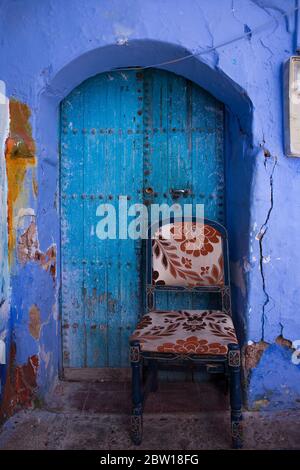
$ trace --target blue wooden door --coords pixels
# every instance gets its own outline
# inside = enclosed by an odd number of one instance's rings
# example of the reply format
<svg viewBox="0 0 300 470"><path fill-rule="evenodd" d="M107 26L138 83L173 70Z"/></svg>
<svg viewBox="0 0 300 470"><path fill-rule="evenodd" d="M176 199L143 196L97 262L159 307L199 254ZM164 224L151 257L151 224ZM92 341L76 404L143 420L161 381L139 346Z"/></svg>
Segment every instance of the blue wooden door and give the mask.
<svg viewBox="0 0 300 470"><path fill-rule="evenodd" d="M61 103L61 259L62 285L61 306L64 368L85 368L128 367L128 339L135 326L143 307L144 259L141 240L123 239L99 240L95 232L98 220L96 213L99 204L108 203L117 206L119 195L127 196L129 206L134 203L201 203L205 205L205 216L224 222L223 107L217 100L188 80L170 73L153 69L141 72L132 71L107 73L90 78L78 87ZM174 189L185 189L188 193L175 199ZM176 300L167 298L162 305L170 307L176 306Z"/></svg>

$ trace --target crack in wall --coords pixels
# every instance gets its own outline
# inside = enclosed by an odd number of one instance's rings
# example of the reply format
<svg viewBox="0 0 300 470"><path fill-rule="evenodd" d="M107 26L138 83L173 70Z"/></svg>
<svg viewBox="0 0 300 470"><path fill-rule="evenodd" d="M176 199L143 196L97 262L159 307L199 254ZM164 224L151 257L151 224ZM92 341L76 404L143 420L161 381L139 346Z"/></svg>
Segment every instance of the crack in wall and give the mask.
<svg viewBox="0 0 300 470"><path fill-rule="evenodd" d="M266 14L270 16L274 19L276 23L275 28L272 32L273 34L279 25L279 22L275 16L268 10L272 10L279 13L283 16L285 23L285 28L287 33L290 33L289 19L286 15L287 11L283 8L280 8L276 3L275 5L273 1L265 2L261 0L250 0L252 4L253 4L259 8L261 8Z"/></svg>
<svg viewBox="0 0 300 470"><path fill-rule="evenodd" d="M214 48L214 36L211 29L209 22L206 17L204 13L204 12L200 6L198 6L199 9L203 18L205 27L207 32L210 39L210 47L213 48ZM214 50L213 53L215 63L214 65L216 68L219 64L219 55L217 50Z"/></svg>
<svg viewBox="0 0 300 470"><path fill-rule="evenodd" d="M268 228L268 224L274 205L274 181L273 177L274 173L277 163L277 158L278 157L274 156L274 162L269 179L270 191L270 206L267 213L266 218L263 224L261 226L257 238L259 242L260 260L260 270L262 281L262 286L263 292L265 296L265 300L262 307L262 315L261 319L262 327L262 332L261 341L264 341L265 326L266 314L266 308L269 303L271 298L267 290L264 269L264 258L265 260L263 249L263 240L267 232ZM267 169L267 163L268 159L272 157L269 151L264 148L264 154L265 158L264 165Z"/></svg>
<svg viewBox="0 0 300 470"><path fill-rule="evenodd" d="M269 47L264 43L262 39L260 39L260 42L263 48L267 50L270 54L268 57L268 61L270 61L274 54L273 53L273 52L270 47Z"/></svg>
<svg viewBox="0 0 300 470"><path fill-rule="evenodd" d="M282 323L280 322L279 321L280 331L280 336L283 336L283 331L284 327Z"/></svg>

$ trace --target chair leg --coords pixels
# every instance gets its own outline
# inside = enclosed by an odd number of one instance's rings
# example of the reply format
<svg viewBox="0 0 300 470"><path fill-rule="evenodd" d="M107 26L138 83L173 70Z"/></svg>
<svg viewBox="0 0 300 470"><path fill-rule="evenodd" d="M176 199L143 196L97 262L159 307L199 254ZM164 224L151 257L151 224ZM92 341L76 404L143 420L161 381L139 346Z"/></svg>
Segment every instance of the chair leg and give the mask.
<svg viewBox="0 0 300 470"><path fill-rule="evenodd" d="M141 375L141 361L140 346L138 341L134 341L130 346L130 357L132 372L132 404L131 427L131 436L132 442L136 445L140 445L142 440L143 426L143 407L142 398Z"/></svg>
<svg viewBox="0 0 300 470"><path fill-rule="evenodd" d="M149 367L146 365L144 361L142 363L142 380L143 388L146 384L149 371Z"/></svg>
<svg viewBox="0 0 300 470"><path fill-rule="evenodd" d="M229 378L226 374L225 378L224 387L224 395L227 396L228 396L229 390Z"/></svg>
<svg viewBox="0 0 300 470"><path fill-rule="evenodd" d="M242 407L241 392L241 384L240 361L240 352L238 344L229 344L228 359L228 363L230 379L230 394L231 416L231 425L232 447L236 449L242 448L243 444L242 414L241 407Z"/></svg>
<svg viewBox="0 0 300 470"><path fill-rule="evenodd" d="M158 366L157 361L151 361L150 364L150 371L152 374L151 392L156 392L158 388Z"/></svg>

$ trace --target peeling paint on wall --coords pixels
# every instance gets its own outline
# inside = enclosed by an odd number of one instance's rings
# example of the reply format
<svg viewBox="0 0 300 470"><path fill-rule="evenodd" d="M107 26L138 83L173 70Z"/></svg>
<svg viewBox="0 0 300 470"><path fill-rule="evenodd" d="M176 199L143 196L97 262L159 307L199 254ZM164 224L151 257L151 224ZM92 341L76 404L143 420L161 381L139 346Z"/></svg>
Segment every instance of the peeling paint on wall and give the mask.
<svg viewBox="0 0 300 470"><path fill-rule="evenodd" d="M36 305L32 305L30 308L29 313L29 331L32 337L36 338L34 339L39 339L40 335L41 325L40 311L38 307Z"/></svg>
<svg viewBox="0 0 300 470"><path fill-rule="evenodd" d="M37 259L43 269L50 273L54 281L56 277L56 245L54 244L47 248L47 249L44 253L39 251L37 255Z"/></svg>
<svg viewBox="0 0 300 470"><path fill-rule="evenodd" d="M34 220L31 220L27 228L20 236L18 240L17 248L18 258L19 262L24 265L28 262L33 261L37 262L42 268L50 273L54 280L56 276L56 245L52 245L44 252L41 251L39 247L38 233L36 224Z"/></svg>
<svg viewBox="0 0 300 470"><path fill-rule="evenodd" d="M35 260L36 254L39 248L37 236L37 230L35 222L32 221L27 229L19 238L17 247L18 257L19 261L23 264L29 261Z"/></svg>
<svg viewBox="0 0 300 470"><path fill-rule="evenodd" d="M252 342L245 347L243 356L244 360L244 372L245 378L250 390L250 399L248 403L248 407L253 410L295 408L300 407L300 365L295 365L292 361L292 355L295 350L292 345L292 342L281 335L278 336L273 344L262 341L256 343Z"/></svg>
<svg viewBox="0 0 300 470"><path fill-rule="evenodd" d="M28 168L36 166L35 145L32 135L32 130L29 121L31 113L28 105L17 100L11 99L9 104L10 118L9 136L6 141L6 149L5 153L6 163L6 169L8 185L8 214L7 218L8 222L8 246L9 262L11 266L16 241L15 228L13 223L15 215L15 206L20 197L26 195L23 186L25 178Z"/></svg>
<svg viewBox="0 0 300 470"><path fill-rule="evenodd" d="M269 344L263 341L256 342L258 343L250 342L248 344L244 350L244 370L245 370L247 374L249 371L257 366L265 350L269 345Z"/></svg>
<svg viewBox="0 0 300 470"><path fill-rule="evenodd" d="M266 342L262 340L258 342L249 341L245 347L243 356L244 360L244 371L248 372L257 367L259 363L261 358L265 351L271 344ZM284 338L281 334L275 339L275 344L290 349L291 355L295 350L293 347L293 343L288 339Z"/></svg>
<svg viewBox="0 0 300 470"><path fill-rule="evenodd" d="M38 355L30 356L25 364L16 366L16 347L15 342L11 344L6 384L0 409L0 422L1 422L11 416L20 408L26 407L26 408L34 406L34 401L36 397L37 385L37 375L40 361Z"/></svg>

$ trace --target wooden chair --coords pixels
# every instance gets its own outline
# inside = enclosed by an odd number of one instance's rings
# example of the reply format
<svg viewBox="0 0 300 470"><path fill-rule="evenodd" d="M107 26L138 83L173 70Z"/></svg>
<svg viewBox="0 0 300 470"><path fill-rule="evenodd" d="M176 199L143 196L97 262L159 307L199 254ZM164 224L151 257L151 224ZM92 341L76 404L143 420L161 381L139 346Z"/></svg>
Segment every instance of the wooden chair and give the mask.
<svg viewBox="0 0 300 470"><path fill-rule="evenodd" d="M207 371L224 373L229 379L230 387L231 423L232 448L242 448L241 382L240 375L240 351L231 315L231 301L228 262L227 230L219 223L205 219L203 224L199 219L192 218L184 221L176 219L166 222L162 220L156 230L150 227L147 243L147 258L146 313L138 324L130 339L130 356L132 371L132 398L133 404L131 422L131 439L137 446L142 442L143 408L148 391L156 391L158 369L160 365L179 363L184 366L192 363L196 367L206 367ZM220 309L214 309L164 311L155 309L155 305L157 293L164 290L191 293L198 293L206 301L211 294L220 298ZM142 384L142 372L147 368L147 379Z"/></svg>

